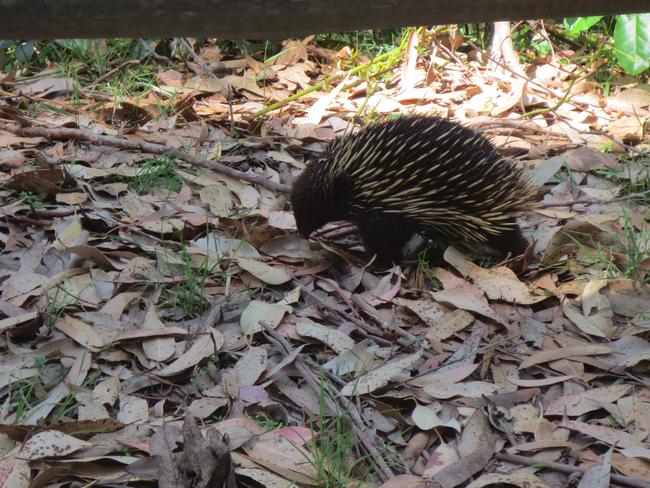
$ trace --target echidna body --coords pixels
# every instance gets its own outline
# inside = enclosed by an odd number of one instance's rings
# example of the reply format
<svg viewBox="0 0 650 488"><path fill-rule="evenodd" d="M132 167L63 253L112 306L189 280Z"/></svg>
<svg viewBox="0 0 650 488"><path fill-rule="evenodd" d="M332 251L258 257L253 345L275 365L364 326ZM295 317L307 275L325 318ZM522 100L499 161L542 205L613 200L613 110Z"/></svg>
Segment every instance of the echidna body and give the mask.
<svg viewBox="0 0 650 488"><path fill-rule="evenodd" d="M515 220L537 201L537 193L514 163L500 156L489 141L474 131L447 120L435 117L409 116L367 126L356 133L337 138L328 145L323 158L310 163L293 184L291 200L299 232L305 237L331 220L351 220L356 224L368 253L377 255L379 263L398 262L404 245L414 233L421 232L434 240L453 241L463 240L483 242L504 253L520 254L528 246Z"/></svg>

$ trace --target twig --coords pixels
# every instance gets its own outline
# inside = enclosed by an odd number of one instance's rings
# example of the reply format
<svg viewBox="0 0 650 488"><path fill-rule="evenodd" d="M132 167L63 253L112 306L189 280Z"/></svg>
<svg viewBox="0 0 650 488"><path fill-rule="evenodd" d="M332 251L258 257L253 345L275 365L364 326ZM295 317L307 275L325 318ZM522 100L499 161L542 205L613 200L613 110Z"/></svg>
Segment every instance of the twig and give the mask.
<svg viewBox="0 0 650 488"><path fill-rule="evenodd" d="M165 56L159 54L155 52L155 50L143 39L139 39L139 43L147 52L151 57L157 61L164 62L168 62L169 58Z"/></svg>
<svg viewBox="0 0 650 488"><path fill-rule="evenodd" d="M504 453L497 453L496 458L502 461L528 466L536 466L540 468L545 468L557 471L571 474L576 473L584 474L588 469L556 462L541 462L535 459L523 456ZM610 474L610 478L612 482L619 484L636 488L650 488L650 482L637 478L616 474Z"/></svg>
<svg viewBox="0 0 650 488"><path fill-rule="evenodd" d="M568 139L567 134L563 131L558 129L554 129L553 126L546 128L541 127L531 120L521 119L505 119L486 116L479 116L465 121L464 125L479 131L487 130L491 130L502 127L531 132L549 136ZM642 151L633 146L624 143L607 133L600 131L582 131L576 130L579 134L599 135L607 138L617 145L626 150L637 153L642 153ZM564 121L569 125L571 123Z"/></svg>
<svg viewBox="0 0 650 488"><path fill-rule="evenodd" d="M551 60L555 60L556 56L555 51L555 49L552 43L545 26L544 20L540 20L541 30L541 35L544 37L548 44L551 50Z"/></svg>
<svg viewBox="0 0 650 488"><path fill-rule="evenodd" d="M43 227L51 225L52 221L39 220L31 218L26 216L7 214L0 214L1 216L6 218L6 219L15 221L23 223L33 227Z"/></svg>
<svg viewBox="0 0 650 488"><path fill-rule="evenodd" d="M487 116L479 116L466 121L465 125L476 130L488 130L499 127L508 128L525 131L547 136L553 136L567 138L566 134L562 132L555 132L549 128L543 128L533 121L525 119L511 119L495 118Z"/></svg>
<svg viewBox="0 0 650 488"><path fill-rule="evenodd" d="M192 47L188 39L181 37L180 42L190 54L196 63L200 66L203 71L213 79L218 80L218 76L214 72L214 71ZM228 103L229 109L230 133L231 137L234 137L236 132L232 100L233 98L232 87L228 84L227 91L227 96L226 98Z"/></svg>
<svg viewBox="0 0 650 488"><path fill-rule="evenodd" d="M381 330L375 328L367 324L353 315L346 312L334 309L330 305L323 301L315 294L305 286L299 280L293 280L294 284L300 287L303 293L307 295L319 305L332 311L358 326L362 330L369 334L379 343L386 345L391 345L392 342L383 338Z"/></svg>
<svg viewBox="0 0 650 488"><path fill-rule="evenodd" d="M317 363L308 357L303 357L301 358L305 363L306 365L313 369L321 371L331 381L341 388L343 386L347 383L327 369L323 368Z"/></svg>
<svg viewBox="0 0 650 488"><path fill-rule="evenodd" d="M151 234L131 225L125 224L114 218L108 215L104 215L90 210L87 214L89 216L93 216L102 220L112 223L114 227L108 232L110 233L114 232L122 228L127 229L133 234L137 234L143 237L148 238L157 242L163 246L166 246L170 249L177 249L181 243L173 241L166 240Z"/></svg>
<svg viewBox="0 0 650 488"><path fill-rule="evenodd" d="M326 391L323 396L328 408L335 414L338 409L332 398L338 398L352 421L354 430L356 435L364 446L373 460L380 468L385 479L390 479L395 477L395 475L381 455L376 446L378 441L369 438L367 433L369 429L364 423L360 414L354 405L344 397L338 395L334 396L331 391ZM305 364L299 355L294 360L294 364L310 387L314 390L316 394L321 395L323 390L330 390L329 386L323 383L319 383L314 376L312 372ZM292 347L285 338L263 321L260 321L260 325L264 328L267 336L275 345L286 358L292 354Z"/></svg>
<svg viewBox="0 0 650 488"><path fill-rule="evenodd" d="M408 332L396 325L387 323L368 302L367 302L358 294L352 294L352 302L359 307L374 321L385 330L393 332L400 337L396 340L401 344L407 346L412 346L419 341L418 337ZM429 351L423 350L423 357L432 357Z"/></svg>
<svg viewBox="0 0 650 488"><path fill-rule="evenodd" d="M260 176L248 174L214 161L186 153L170 146L142 141L133 141L116 137L100 135L84 129L33 127L20 127L0 120L0 128L16 135L24 137L44 137L49 139L64 140L76 139L86 141L94 144L121 148L131 150L136 150L159 155L166 154L196 166L204 168L238 179L262 186L272 191L286 193L290 191L289 185L281 184Z"/></svg>
<svg viewBox="0 0 650 488"><path fill-rule="evenodd" d="M561 41L565 43L574 49L580 49L584 48L584 44L586 44L591 48L600 50L601 46L596 40L592 40L591 36L583 35L580 38L580 43L576 40L565 34L565 32L561 29L556 28L553 24L550 24L544 28L556 37Z"/></svg>
<svg viewBox="0 0 650 488"><path fill-rule="evenodd" d="M563 98L564 94L548 88L524 75L518 73L502 63L496 62L498 64L503 67L516 77L522 79L538 90L551 95L559 99ZM566 102L566 103L589 113L594 113L579 106L581 105L592 106L598 108L602 108L597 103L582 96L578 95L573 95ZM486 57L492 61L495 61L492 57L478 46L470 41L468 44L473 48L483 53ZM621 107L617 110L624 113L630 114L630 111ZM634 111L631 115L637 115ZM641 115L645 115L643 112Z"/></svg>
<svg viewBox="0 0 650 488"><path fill-rule="evenodd" d="M630 200L636 197L641 197L650 194L650 190L642 192L638 193L634 193L622 196L609 199L588 199L590 198L572 200L567 202L560 202L546 203L540 202L537 206L537 208L564 207L571 206L577 204L598 204L617 203L615 202Z"/></svg>
<svg viewBox="0 0 650 488"><path fill-rule="evenodd" d="M185 37L179 39L181 43L186 50L192 57L197 64L199 64L206 74L216 77L212 71L207 64L203 60L195 51L192 47L190 43Z"/></svg>
<svg viewBox="0 0 650 488"><path fill-rule="evenodd" d="M119 65L96 79L92 84L87 87L87 89L91 89L91 88L96 86L124 68L129 65L134 64L138 64L141 62L136 59L132 59L124 62Z"/></svg>
<svg viewBox="0 0 650 488"><path fill-rule="evenodd" d="M374 340L383 345L392 346L395 342L385 339L382 335L382 331L373 327L362 320L349 313L339 310L333 308L319 298L310 290L297 280L294 280L295 285L300 287L302 291L321 306L330 310L356 325L362 330L371 335ZM359 296L356 300L354 295L352 299L355 304L363 309L370 318L387 331L391 331L398 335L397 342L403 346L411 348L418 341L417 337L398 327L390 327L377 317L375 311L368 305L363 303ZM423 350L423 357L428 358L433 356L430 351Z"/></svg>
<svg viewBox="0 0 650 488"><path fill-rule="evenodd" d="M45 218L60 218L68 216L73 215L83 210L74 206L73 208L47 209L35 209L30 212L30 215L34 217Z"/></svg>

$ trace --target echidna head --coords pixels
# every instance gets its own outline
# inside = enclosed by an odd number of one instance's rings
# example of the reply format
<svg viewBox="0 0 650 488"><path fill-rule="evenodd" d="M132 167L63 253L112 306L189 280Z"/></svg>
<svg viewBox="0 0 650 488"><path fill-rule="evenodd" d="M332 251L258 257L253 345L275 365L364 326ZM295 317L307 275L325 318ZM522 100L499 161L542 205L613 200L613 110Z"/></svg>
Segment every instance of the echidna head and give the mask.
<svg viewBox="0 0 650 488"><path fill-rule="evenodd" d="M307 165L302 174L292 183L291 202L298 231L302 236L307 237L313 232L327 223L342 217L339 213L340 203L334 196L335 189L332 177L328 172L325 161L314 161Z"/></svg>

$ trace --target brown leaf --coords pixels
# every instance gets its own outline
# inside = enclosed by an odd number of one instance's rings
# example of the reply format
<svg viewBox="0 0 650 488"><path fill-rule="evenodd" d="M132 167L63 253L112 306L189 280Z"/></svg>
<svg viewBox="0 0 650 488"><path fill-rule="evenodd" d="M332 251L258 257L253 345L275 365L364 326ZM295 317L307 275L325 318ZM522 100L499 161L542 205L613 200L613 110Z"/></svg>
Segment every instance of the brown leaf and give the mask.
<svg viewBox="0 0 650 488"><path fill-rule="evenodd" d="M608 354L612 352L612 349L606 346L594 345L588 345L584 346L575 346L544 350L532 355L527 358L520 364L519 369L524 369L534 365L566 358L575 358L581 356L586 356Z"/></svg>

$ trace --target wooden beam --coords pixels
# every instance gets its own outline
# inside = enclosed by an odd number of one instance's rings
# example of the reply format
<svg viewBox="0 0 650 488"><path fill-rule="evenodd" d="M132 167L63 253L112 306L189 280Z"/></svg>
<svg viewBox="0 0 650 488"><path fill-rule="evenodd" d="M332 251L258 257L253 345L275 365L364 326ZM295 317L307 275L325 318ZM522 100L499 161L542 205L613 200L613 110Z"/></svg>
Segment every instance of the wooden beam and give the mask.
<svg viewBox="0 0 650 488"><path fill-rule="evenodd" d="M649 0L299 0L0 0L0 39L104 38L109 37L215 37L225 39L278 39L318 33L349 31L367 28L392 28L408 26L548 18L627 13L650 11Z"/></svg>

